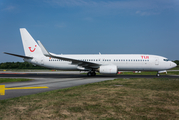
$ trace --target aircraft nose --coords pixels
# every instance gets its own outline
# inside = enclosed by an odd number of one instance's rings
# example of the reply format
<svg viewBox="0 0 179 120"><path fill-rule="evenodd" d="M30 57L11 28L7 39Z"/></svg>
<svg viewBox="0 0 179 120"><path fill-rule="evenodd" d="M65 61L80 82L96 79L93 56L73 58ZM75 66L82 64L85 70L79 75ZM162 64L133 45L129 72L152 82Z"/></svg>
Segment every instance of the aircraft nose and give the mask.
<svg viewBox="0 0 179 120"><path fill-rule="evenodd" d="M171 66L174 67L178 66L177 65L176 63L172 62L171 61Z"/></svg>

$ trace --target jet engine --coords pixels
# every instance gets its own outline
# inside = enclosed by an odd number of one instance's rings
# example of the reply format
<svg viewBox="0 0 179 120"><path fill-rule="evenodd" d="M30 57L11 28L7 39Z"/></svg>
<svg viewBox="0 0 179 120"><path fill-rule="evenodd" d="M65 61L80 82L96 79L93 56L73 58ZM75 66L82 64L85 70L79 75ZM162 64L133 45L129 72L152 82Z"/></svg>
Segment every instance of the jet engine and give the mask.
<svg viewBox="0 0 179 120"><path fill-rule="evenodd" d="M107 65L105 66L100 66L98 70L99 70L99 73L104 74L117 74L118 70L117 71L117 66L113 65Z"/></svg>

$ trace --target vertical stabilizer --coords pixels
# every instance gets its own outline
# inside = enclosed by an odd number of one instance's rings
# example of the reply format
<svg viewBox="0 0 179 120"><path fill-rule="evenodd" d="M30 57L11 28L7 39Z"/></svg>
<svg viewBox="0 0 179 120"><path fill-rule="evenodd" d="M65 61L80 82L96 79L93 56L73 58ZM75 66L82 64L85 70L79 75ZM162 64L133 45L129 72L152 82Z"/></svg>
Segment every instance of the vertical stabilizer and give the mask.
<svg viewBox="0 0 179 120"><path fill-rule="evenodd" d="M35 56L42 56L43 55L41 50L37 43L36 42L33 38L25 28L20 28L20 32L21 36L24 49L25 55L28 56L34 57Z"/></svg>

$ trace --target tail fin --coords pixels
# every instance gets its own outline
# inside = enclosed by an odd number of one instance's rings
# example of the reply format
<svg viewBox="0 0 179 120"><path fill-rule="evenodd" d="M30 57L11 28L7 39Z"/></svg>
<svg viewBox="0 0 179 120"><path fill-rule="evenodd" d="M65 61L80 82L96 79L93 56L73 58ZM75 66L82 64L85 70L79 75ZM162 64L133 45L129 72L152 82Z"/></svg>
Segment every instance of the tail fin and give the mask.
<svg viewBox="0 0 179 120"><path fill-rule="evenodd" d="M42 56L43 54L39 46L33 38L25 28L20 28L20 31L23 45L25 54L25 56L30 56L31 57L38 56Z"/></svg>

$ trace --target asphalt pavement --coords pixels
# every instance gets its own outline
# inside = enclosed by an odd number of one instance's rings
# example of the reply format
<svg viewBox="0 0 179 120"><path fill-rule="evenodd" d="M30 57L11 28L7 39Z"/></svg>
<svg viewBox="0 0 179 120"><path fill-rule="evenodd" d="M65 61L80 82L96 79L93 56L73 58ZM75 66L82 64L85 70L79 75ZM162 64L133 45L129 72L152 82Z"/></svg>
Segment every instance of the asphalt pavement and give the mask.
<svg viewBox="0 0 179 120"><path fill-rule="evenodd" d="M48 91L66 88L85 84L98 82L120 78L154 78L157 76L153 75L99 75L92 77L87 77L87 75L83 74L78 74L80 73L74 74L68 74L68 72L64 73L57 74L43 73L37 73L13 74L7 73L9 74L0 74L0 78L27 78L34 79L31 81L22 82L6 83L1 83L0 85L5 85L6 88L23 87L29 87L46 86L50 88L38 89L27 89L9 90L5 90L5 95L0 95L0 100L17 97L22 96L39 93ZM179 78L179 76L163 75L162 75L159 77L166 78Z"/></svg>

